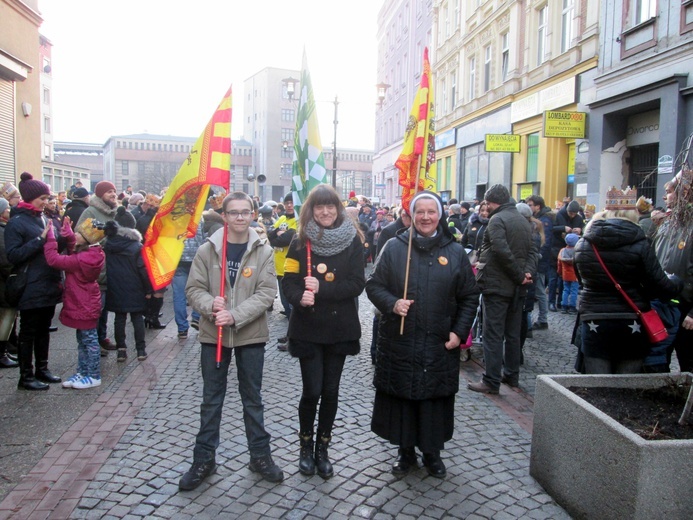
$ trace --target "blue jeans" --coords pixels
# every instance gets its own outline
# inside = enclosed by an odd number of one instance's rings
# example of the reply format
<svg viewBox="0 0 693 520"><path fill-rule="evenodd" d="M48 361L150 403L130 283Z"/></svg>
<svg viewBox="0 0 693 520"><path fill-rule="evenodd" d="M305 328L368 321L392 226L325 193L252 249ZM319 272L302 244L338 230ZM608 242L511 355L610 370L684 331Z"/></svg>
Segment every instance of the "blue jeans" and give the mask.
<svg viewBox="0 0 693 520"><path fill-rule="evenodd" d="M100 366L100 361L101 357L97 329L76 329L76 338L78 346L78 373L83 376L87 376L96 379L101 379Z"/></svg>
<svg viewBox="0 0 693 520"><path fill-rule="evenodd" d="M178 332L183 332L189 330L189 324L187 318L187 301L185 292L185 288L189 275L191 265L179 263L174 275L171 285L173 292L173 303L175 320L178 328ZM193 310L192 315L193 320L199 321L199 313Z"/></svg>
<svg viewBox="0 0 693 520"><path fill-rule="evenodd" d="M563 308L576 308L579 283L576 281L564 281L563 283L562 304Z"/></svg>
<svg viewBox="0 0 693 520"><path fill-rule="evenodd" d="M537 273L536 278L534 281L535 285L535 297L538 303L539 313L536 322L541 323L548 323L548 297L546 293L547 284L549 276L548 273Z"/></svg>
<svg viewBox="0 0 693 520"><path fill-rule="evenodd" d="M200 428L194 449L194 460L200 463L214 459L220 440L220 428L222 413L227 387L228 374L232 353L235 354L238 377L238 388L243 407L243 415L248 446L251 458L257 458L270 454L270 436L264 428L264 409L262 401L261 392L264 363L264 343L222 349L221 368L216 369L216 344L201 343L201 367L203 382L203 399L200 409Z"/></svg>

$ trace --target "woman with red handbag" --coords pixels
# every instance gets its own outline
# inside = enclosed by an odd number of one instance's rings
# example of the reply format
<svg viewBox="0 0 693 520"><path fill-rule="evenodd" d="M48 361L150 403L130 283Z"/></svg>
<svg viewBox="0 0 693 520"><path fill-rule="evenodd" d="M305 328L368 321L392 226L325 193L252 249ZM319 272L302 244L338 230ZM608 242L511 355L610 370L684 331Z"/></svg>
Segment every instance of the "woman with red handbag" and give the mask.
<svg viewBox="0 0 693 520"><path fill-rule="evenodd" d="M676 278L670 278L664 273L644 232L638 224L638 213L636 209L637 194L635 189L618 190L613 187L607 194L606 210L595 214L585 230L584 236L575 247L574 264L582 286L579 308L582 337L581 351L584 357L585 374L636 373L641 371L643 360L650 347L650 340L641 316L651 311L650 301L657 299L666 301L677 296L682 288L682 282Z"/></svg>

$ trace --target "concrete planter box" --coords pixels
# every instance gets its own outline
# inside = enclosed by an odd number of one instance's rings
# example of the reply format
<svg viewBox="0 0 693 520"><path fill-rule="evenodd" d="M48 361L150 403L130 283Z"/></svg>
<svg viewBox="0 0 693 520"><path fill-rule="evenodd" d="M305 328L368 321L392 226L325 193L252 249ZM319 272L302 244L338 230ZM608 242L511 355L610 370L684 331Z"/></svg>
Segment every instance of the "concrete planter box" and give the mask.
<svg viewBox="0 0 693 520"><path fill-rule="evenodd" d="M610 375L542 375L537 378L530 466L530 473L558 503L575 518L614 519L693 518L693 440L645 440L570 391L568 387L652 388L664 386L673 379L680 382L690 382L693 377L690 373L676 374Z"/></svg>

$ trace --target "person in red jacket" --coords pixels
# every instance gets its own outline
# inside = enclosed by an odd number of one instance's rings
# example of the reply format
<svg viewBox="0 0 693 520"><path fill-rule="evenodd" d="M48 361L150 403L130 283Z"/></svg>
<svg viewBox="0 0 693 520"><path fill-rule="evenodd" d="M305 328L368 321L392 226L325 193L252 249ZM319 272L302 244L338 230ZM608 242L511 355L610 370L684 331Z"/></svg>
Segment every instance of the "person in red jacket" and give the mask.
<svg viewBox="0 0 693 520"><path fill-rule="evenodd" d="M76 336L78 347L78 370L73 376L62 382L64 388L86 389L101 386L100 361L101 356L97 330L98 320L101 314L101 294L97 280L105 262L105 255L99 243L105 234L94 226L95 222L90 218L86 219L73 231L69 217L65 217L65 222L61 229L61 235L66 239L69 255L59 255L52 221L48 220L45 232L44 256L49 267L65 271L65 283L63 305L59 318L63 325L76 329Z"/></svg>

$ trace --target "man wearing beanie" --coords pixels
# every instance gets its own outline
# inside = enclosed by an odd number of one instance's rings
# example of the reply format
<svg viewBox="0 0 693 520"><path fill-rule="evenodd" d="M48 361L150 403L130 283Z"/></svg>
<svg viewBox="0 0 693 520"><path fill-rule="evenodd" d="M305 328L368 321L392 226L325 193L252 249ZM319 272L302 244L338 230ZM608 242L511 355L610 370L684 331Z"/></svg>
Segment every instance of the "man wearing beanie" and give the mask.
<svg viewBox="0 0 693 520"><path fill-rule="evenodd" d="M114 220L118 206L116 189L114 184L108 181L102 181L96 184L94 191L94 196L89 198L89 205L82 213L76 225L78 225L88 218L104 223ZM108 312L104 306L97 328L99 343L102 348L102 355L107 355L107 350L116 350L116 346L111 342L107 335ZM99 285L102 296L102 304L105 305L106 289L106 284L105 275L106 269L105 265L102 271L102 275L99 279Z"/></svg>
<svg viewBox="0 0 693 520"><path fill-rule="evenodd" d="M483 238L479 256L477 280L483 296L483 346L485 365L485 373L480 381L467 384L470 390L481 393L498 394L502 382L514 387L518 387L521 350L520 335L523 303L527 290L527 285L532 283L532 273L536 271L539 258L538 248L532 239L530 222L519 213L506 187L498 183L487 190L485 199L490 211L488 226Z"/></svg>
<svg viewBox="0 0 693 520"><path fill-rule="evenodd" d="M90 197L88 191L84 188L78 188L73 191L73 199L66 205L63 217L63 222L67 216L70 218L71 224L73 231L80 220L82 214L89 206L89 199Z"/></svg>
<svg viewBox="0 0 693 520"><path fill-rule="evenodd" d="M563 289L561 280L556 270L558 254L561 249L566 246L565 240L565 236L570 233L574 233L581 236L585 225L583 217L580 214L580 204L576 201L572 201L565 205L558 211L553 229L552 244L549 277L549 287L548 292L549 310L555 312L561 304L561 297Z"/></svg>

